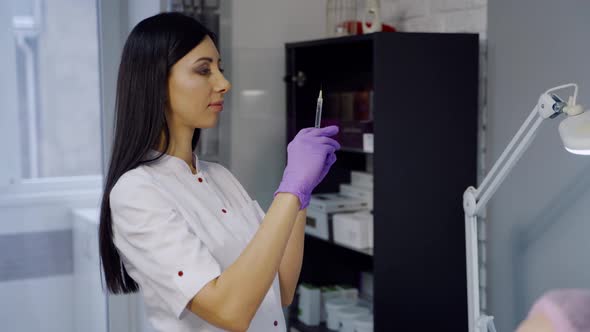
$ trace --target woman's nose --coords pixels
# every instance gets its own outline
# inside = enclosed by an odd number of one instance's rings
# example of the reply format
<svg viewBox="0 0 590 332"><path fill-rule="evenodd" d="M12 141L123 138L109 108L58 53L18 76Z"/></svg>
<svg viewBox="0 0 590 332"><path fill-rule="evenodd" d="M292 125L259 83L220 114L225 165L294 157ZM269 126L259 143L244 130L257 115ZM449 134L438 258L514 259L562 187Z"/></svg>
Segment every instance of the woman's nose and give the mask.
<svg viewBox="0 0 590 332"><path fill-rule="evenodd" d="M221 93L227 93L231 88L231 83L222 75L221 74L221 79L218 81L216 90Z"/></svg>

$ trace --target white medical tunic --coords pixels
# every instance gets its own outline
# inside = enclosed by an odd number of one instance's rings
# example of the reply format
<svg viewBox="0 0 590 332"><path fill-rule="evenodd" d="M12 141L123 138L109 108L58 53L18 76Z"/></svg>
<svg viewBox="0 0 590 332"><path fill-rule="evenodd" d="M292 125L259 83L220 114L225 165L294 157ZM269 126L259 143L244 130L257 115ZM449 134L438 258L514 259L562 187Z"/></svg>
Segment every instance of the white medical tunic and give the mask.
<svg viewBox="0 0 590 332"><path fill-rule="evenodd" d="M165 154L160 160L136 168L125 173L117 182L110 195L114 242L127 272L138 283L146 305L147 316L155 330L165 332L222 331L186 309L188 302L210 281L216 278L236 260L256 232L264 214L258 203L252 199L233 175L224 167L215 163L200 161L194 156L198 172L194 174L182 159ZM278 274L252 321L249 330L259 332L283 332L287 330L282 310Z"/></svg>

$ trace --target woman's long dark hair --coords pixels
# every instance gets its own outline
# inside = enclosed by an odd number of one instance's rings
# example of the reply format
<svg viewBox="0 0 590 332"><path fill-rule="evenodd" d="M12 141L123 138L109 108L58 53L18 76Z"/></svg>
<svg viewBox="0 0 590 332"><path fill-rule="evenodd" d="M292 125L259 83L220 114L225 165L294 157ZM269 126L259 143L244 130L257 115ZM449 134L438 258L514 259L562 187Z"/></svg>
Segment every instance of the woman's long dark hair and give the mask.
<svg viewBox="0 0 590 332"><path fill-rule="evenodd" d="M168 81L171 67L208 36L215 41L215 35L193 18L179 13L163 13L145 19L136 25L128 37L123 50L118 75L116 97L115 134L109 166L105 181L101 207L99 233L99 246L102 267L107 288L112 293L129 293L138 291L138 284L129 276L122 263L118 252L113 242L112 219L109 198L112 188L124 173L146 163L159 159L162 154L152 159L146 159L148 152L160 145L162 132L164 136L164 151L168 150L170 133L166 122L165 113L168 102ZM200 129L196 129L191 142L194 151L200 135Z"/></svg>

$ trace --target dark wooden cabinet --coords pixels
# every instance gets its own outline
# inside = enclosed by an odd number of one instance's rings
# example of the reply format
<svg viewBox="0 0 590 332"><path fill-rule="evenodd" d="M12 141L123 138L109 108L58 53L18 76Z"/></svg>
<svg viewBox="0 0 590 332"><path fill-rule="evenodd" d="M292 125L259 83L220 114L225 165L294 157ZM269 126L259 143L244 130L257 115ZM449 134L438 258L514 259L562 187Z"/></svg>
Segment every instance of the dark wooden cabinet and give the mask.
<svg viewBox="0 0 590 332"><path fill-rule="evenodd" d="M316 188L316 192L338 192L340 183L350 182L350 170L370 170L374 176L374 247L372 255L345 248L311 236L306 236L304 261L300 281L320 285L343 283L359 286L360 271L372 271L374 276L373 304L375 331L467 331L467 309L464 218L462 207L462 194L467 187L476 183L479 42L475 34L405 33L376 33L365 35L300 42L286 44L287 131L289 142L301 128L314 126L316 99L321 86L324 94L324 125L338 123L343 128L353 128L374 132L374 153L366 153L360 149L354 132L348 137L338 136L344 148L337 153L338 160L322 183ZM358 107L370 106L369 114L351 114L342 100L343 94ZM323 328L306 328L296 324L301 331L323 331Z"/></svg>

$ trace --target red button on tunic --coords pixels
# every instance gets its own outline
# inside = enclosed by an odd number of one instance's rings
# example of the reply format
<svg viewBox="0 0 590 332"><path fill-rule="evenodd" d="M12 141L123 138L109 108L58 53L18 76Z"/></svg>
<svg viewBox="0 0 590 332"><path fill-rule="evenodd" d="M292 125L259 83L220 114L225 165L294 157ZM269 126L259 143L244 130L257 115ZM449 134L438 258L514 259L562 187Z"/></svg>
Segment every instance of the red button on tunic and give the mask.
<svg viewBox="0 0 590 332"><path fill-rule="evenodd" d="M203 180L200 176L198 179L199 182L203 182Z"/></svg>
<svg viewBox="0 0 590 332"><path fill-rule="evenodd" d="M227 213L226 209L222 209L223 214L224 213Z"/></svg>
<svg viewBox="0 0 590 332"><path fill-rule="evenodd" d="M275 327L276 325L277 327L278 323L275 319L274 324Z"/></svg>
<svg viewBox="0 0 590 332"><path fill-rule="evenodd" d="M178 274L181 278L183 275L183 271L179 271Z"/></svg>

